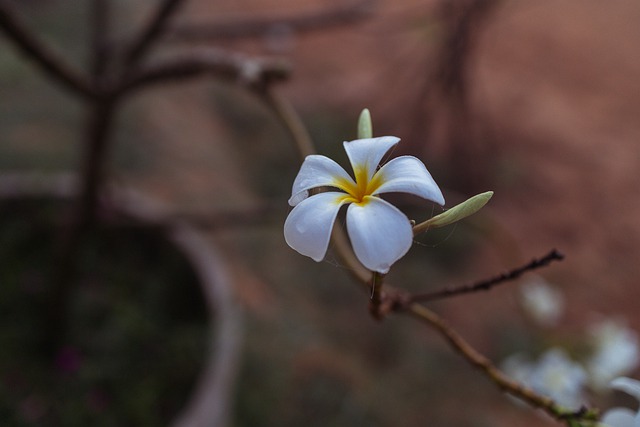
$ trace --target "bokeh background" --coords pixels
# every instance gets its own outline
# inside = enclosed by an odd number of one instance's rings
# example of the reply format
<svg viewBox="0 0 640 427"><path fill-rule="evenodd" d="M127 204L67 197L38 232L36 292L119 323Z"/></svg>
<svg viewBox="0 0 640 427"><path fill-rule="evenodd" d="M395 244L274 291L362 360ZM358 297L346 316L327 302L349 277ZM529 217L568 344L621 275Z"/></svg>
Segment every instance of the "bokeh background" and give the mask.
<svg viewBox="0 0 640 427"><path fill-rule="evenodd" d="M559 323L544 329L527 318L519 301L519 283L430 305L496 363L517 351L535 354L559 344L579 358L588 325L602 317L622 319L633 330L640 328L637 308L640 249L640 55L640 3L632 0L503 1L366 1L367 12L345 22L304 31L281 24L258 36L188 42L165 39L157 50L160 54L198 46L215 46L244 53L287 58L293 66L292 75L276 89L292 102L311 132L318 151L346 164L341 142L355 138L357 116L364 106L372 111L375 135L396 135L403 139L394 154L409 153L421 157L443 190L449 207L480 191L493 190L496 194L484 211L459 224L419 237L411 253L394 267L388 281L411 290L431 290L488 277L557 248L567 259L537 273L563 293L566 307ZM259 99L238 85L202 78L153 88L131 98L118 113L108 165L109 179L153 198L177 214L205 220L221 213L262 212L200 227L219 250L232 279L234 298L242 312L241 346L231 398L231 426L469 426L558 425L554 421L505 397L428 328L400 315L378 323L367 314L367 299L332 253L318 264L288 249L281 235L291 185L301 162L290 139L274 115ZM3 425L49 425L51 409L63 401L59 425L168 425L195 383L207 349L207 319L191 272L178 260L166 261L162 242L129 231L124 248L113 248L99 235L79 262L83 274L73 317L81 326L54 369L16 363L31 349L28 337L39 334L38 311L28 307L47 282L47 253L38 253L42 240L30 228L36 222L13 205L5 205L0 225L2 357L1 393ZM78 171L86 106L45 76L0 36L0 173L54 173ZM77 0L26 0L11 3L37 35L79 67L87 66L88 2ZM351 6L341 1L188 0L171 22L174 26L229 23L249 17L288 17ZM111 40L123 40L148 18L157 1L112 1ZM419 221L437 212L430 204L413 201L405 207ZM607 407L614 398L595 394L590 401ZM171 273L157 273L158 265L169 266Z"/></svg>

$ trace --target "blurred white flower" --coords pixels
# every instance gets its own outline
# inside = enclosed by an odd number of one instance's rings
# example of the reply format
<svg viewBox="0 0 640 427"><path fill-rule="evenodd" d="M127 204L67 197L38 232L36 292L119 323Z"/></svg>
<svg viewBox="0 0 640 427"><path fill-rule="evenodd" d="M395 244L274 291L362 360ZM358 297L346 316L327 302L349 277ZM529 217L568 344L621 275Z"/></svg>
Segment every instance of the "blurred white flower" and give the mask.
<svg viewBox="0 0 640 427"><path fill-rule="evenodd" d="M521 355L510 356L503 364L504 371L518 381L529 387L538 393L548 396L561 406L576 410L580 408L585 402L584 389L587 379L586 373L582 366L571 360L563 350L558 348L552 348L543 354L537 362L531 362Z"/></svg>
<svg viewBox="0 0 640 427"><path fill-rule="evenodd" d="M627 408L614 408L605 412L601 420L601 426L612 427L640 427L640 414ZM640 402L640 382L629 378L621 377L611 381L610 387L624 392L634 397Z"/></svg>
<svg viewBox="0 0 640 427"><path fill-rule="evenodd" d="M341 206L349 204L346 216L347 230L356 256L367 269L386 274L392 264L406 254L413 242L413 233L410 221L399 209L377 196L384 193L399 192L413 194L443 205L444 198L439 188L421 161L411 156L403 156L393 159L378 169L379 164L386 153L400 141L397 137L384 137L360 139L343 143L352 167L355 179L333 160L321 155L311 155L306 157L294 182L289 204L294 207L285 221L284 230L285 239L288 245L300 253L320 262L325 256L333 226ZM330 190L309 196L309 190L328 186Z"/></svg>
<svg viewBox="0 0 640 427"><path fill-rule="evenodd" d="M622 322L611 319L607 319L592 326L589 332L591 343L593 347L593 353L587 361L586 365L592 387L596 390L600 390L608 386L613 379L630 373L637 367L640 361L640 352L637 334Z"/></svg>
<svg viewBox="0 0 640 427"><path fill-rule="evenodd" d="M527 314L531 316L534 321L544 326L552 326L557 324L564 310L564 299L561 292L547 283L544 279L538 277L524 284L520 287L521 295L521 303Z"/></svg>

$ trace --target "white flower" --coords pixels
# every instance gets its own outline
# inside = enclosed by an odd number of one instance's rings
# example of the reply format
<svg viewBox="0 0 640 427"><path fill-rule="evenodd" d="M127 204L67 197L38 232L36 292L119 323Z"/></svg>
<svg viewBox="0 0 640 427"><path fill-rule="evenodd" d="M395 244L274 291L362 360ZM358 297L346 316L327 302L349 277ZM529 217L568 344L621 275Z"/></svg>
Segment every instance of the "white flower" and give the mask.
<svg viewBox="0 0 640 427"><path fill-rule="evenodd" d="M321 261L325 256L334 222L341 206L349 204L346 216L347 230L356 256L367 269L386 274L392 264L405 255L411 246L413 239L412 227L408 218L394 206L377 196L384 193L397 192L410 193L444 206L444 198L439 188L421 161L411 156L401 156L390 161L378 169L383 156L400 140L395 137L388 136L343 142L352 167L355 179L333 160L321 155L311 155L306 157L294 182L289 204L294 207L287 218L284 227L285 241L296 251L317 261ZM330 190L309 196L309 190L329 186Z"/></svg>
<svg viewBox="0 0 640 427"><path fill-rule="evenodd" d="M541 278L537 278L528 282L521 287L521 302L525 310L535 321L544 326L551 326L556 325L561 316L564 308L564 300L561 293Z"/></svg>
<svg viewBox="0 0 640 427"><path fill-rule="evenodd" d="M591 378L592 386L597 390L603 389L615 378L629 373L637 367L640 360L640 352L637 334L622 323L618 321L608 319L592 327L590 333L594 352L586 363Z"/></svg>
<svg viewBox="0 0 640 427"><path fill-rule="evenodd" d="M529 362L519 355L513 356L506 360L503 365L505 372L532 389L538 393L546 395L561 405L576 410L582 406L584 402L583 390L588 376L582 367L570 359L564 351L558 348L552 348L542 355L537 363Z"/></svg>
<svg viewBox="0 0 640 427"><path fill-rule="evenodd" d="M627 408L614 408L607 411L603 416L600 425L608 427L640 427L640 413L637 413ZM613 388L624 392L634 397L640 402L640 382L629 378L621 377L612 381L610 385Z"/></svg>

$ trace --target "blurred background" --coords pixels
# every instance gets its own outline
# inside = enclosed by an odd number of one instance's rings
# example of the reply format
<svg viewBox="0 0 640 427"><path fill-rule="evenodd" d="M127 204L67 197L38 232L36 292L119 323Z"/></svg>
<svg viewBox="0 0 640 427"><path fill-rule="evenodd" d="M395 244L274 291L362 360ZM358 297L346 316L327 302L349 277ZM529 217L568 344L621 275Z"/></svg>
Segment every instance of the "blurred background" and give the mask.
<svg viewBox="0 0 640 427"><path fill-rule="evenodd" d="M604 3L596 0L537 1L475 0L328 1L184 0L149 56L151 60L191 49L217 48L291 62L291 75L274 87L300 114L320 152L347 166L341 142L355 138L358 113L365 107L371 109L375 135L396 135L402 139L394 153L420 156L442 189L449 207L477 193L493 189L494 199L478 214L458 224L419 236L411 252L391 270L388 282L413 291L426 291L487 278L558 248L567 258L522 280L492 290L429 304L496 364L519 352L535 359L551 347L562 347L573 361L588 360L593 325L610 318L629 329L628 341L637 344L640 259L640 55L640 3L630 0ZM231 426L550 426L558 423L509 399L447 346L435 332L398 314L378 323L367 314L368 296L355 286L333 252L319 264L289 249L281 236L291 185L301 163L290 137L268 105L243 85L205 76L150 86L120 103L110 129L105 175L108 181L143 194L205 234L230 278L240 342L228 371L233 373L228 418ZM94 229L76 259L76 279L68 309L69 333L51 361L40 349L47 332L41 315L60 237L57 201L14 197L2 201L0 223L0 419L3 425L168 425L181 413L203 372L212 330L204 296L190 264L155 227ZM0 32L0 171L4 180L19 173L37 173L41 179L82 170L88 104L51 79L15 48L12 38ZM36 36L80 70L90 68L91 2L78 0L3 1ZM109 2L108 39L115 47L137 33L161 2L116 0ZM537 322L526 309L521 289L533 279L557 290L564 307L551 322ZM585 387L584 401L606 407L627 400L593 387ZM411 200L403 208L419 222L437 212L432 205ZM636 361L620 373L633 377Z"/></svg>

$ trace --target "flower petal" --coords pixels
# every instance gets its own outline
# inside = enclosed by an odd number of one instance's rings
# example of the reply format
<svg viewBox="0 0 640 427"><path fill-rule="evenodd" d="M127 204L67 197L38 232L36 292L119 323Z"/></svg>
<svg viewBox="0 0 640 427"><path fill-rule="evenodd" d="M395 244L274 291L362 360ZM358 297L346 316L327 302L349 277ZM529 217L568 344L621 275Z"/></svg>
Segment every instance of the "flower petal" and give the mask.
<svg viewBox="0 0 640 427"><path fill-rule="evenodd" d="M353 179L350 176L341 166L331 159L325 156L319 155L308 155L305 159L294 181L292 189L292 195L288 202L291 206L295 206L308 197L308 190L323 186L328 186L337 187L346 191L341 182L353 183Z"/></svg>
<svg viewBox="0 0 640 427"><path fill-rule="evenodd" d="M369 181L375 172L385 154L395 145L401 140L398 137L387 136L383 137L360 139L347 142L343 144L348 156L354 172L357 176L358 171L366 171L366 180Z"/></svg>
<svg viewBox="0 0 640 427"><path fill-rule="evenodd" d="M407 217L393 205L377 197L367 196L363 203L354 203L349 206L346 219L348 233L356 256L363 265L370 270L382 273L387 273L391 265L407 253L412 244L413 236L411 225Z"/></svg>
<svg viewBox="0 0 640 427"><path fill-rule="evenodd" d="M284 225L284 234L287 244L296 251L319 262L323 259L326 253L335 219L341 206L345 203L345 194L336 192L324 192L312 196L297 204L289 214Z"/></svg>
<svg viewBox="0 0 640 427"><path fill-rule="evenodd" d="M624 377L620 377L615 379L610 383L610 387L617 390L622 391L632 396L637 400L640 401L640 381L629 378Z"/></svg>
<svg viewBox="0 0 640 427"><path fill-rule="evenodd" d="M634 427L634 423L635 413L629 409L625 408L613 408L605 413L601 420L601 425L604 425L608 427Z"/></svg>
<svg viewBox="0 0 640 427"><path fill-rule="evenodd" d="M394 192L402 192L416 195L444 206L445 201L442 193L438 186L422 162L418 159L412 156L402 156L393 159L380 168L376 174L376 180L382 184L375 190L374 194Z"/></svg>

